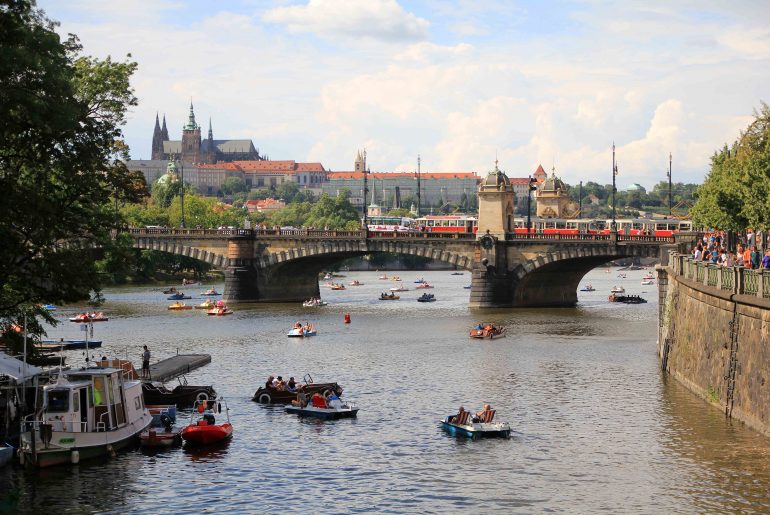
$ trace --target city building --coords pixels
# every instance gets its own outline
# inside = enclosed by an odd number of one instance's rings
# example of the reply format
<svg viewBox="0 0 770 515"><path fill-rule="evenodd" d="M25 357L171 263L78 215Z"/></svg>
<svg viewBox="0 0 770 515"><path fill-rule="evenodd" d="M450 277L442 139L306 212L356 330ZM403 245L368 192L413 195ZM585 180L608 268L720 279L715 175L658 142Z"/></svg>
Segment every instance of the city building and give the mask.
<svg viewBox="0 0 770 515"><path fill-rule="evenodd" d="M255 212L268 213L284 208L286 205L283 201L270 198L260 200L247 200L244 204L250 215Z"/></svg>

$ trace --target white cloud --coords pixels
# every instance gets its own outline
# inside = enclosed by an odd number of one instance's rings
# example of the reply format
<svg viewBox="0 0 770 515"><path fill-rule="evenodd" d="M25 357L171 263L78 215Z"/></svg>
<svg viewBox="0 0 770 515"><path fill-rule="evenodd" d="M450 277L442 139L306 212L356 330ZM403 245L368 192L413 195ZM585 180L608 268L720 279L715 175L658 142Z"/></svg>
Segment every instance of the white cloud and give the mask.
<svg viewBox="0 0 770 515"><path fill-rule="evenodd" d="M273 8L264 13L263 18L267 22L285 24L292 32L310 32L327 37L344 37L377 39L392 42L423 40L427 38L428 21L404 10L396 0L311 0L305 5L297 5Z"/></svg>

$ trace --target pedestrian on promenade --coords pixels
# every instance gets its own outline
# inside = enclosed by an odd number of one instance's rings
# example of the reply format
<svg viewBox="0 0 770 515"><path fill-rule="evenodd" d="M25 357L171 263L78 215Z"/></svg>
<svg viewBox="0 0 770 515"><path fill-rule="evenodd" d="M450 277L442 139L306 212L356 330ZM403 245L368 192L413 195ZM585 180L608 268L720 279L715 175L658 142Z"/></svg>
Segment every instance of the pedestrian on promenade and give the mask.
<svg viewBox="0 0 770 515"><path fill-rule="evenodd" d="M752 246L751 257L751 268L754 269L758 269L760 266L761 256L759 252L757 251L756 246Z"/></svg>
<svg viewBox="0 0 770 515"><path fill-rule="evenodd" d="M150 362L151 354L146 344L143 346L142 361L142 373L141 371L142 378L150 378Z"/></svg>
<svg viewBox="0 0 770 515"><path fill-rule="evenodd" d="M766 251L764 256L762 259L762 268L765 269L770 269L770 250Z"/></svg>

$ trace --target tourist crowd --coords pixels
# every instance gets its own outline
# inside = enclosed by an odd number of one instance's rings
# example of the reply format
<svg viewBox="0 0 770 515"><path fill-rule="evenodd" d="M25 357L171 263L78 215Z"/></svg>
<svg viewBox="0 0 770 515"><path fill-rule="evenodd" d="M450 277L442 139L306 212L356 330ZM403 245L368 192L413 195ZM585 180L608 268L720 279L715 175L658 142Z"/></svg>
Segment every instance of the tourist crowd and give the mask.
<svg viewBox="0 0 770 515"><path fill-rule="evenodd" d="M739 236L735 250L728 249L724 230L712 233L706 233L701 241L692 250L693 261L702 261L726 267L740 267L756 269L770 269L770 251L766 239L768 235L759 231L755 234L750 228L745 233Z"/></svg>

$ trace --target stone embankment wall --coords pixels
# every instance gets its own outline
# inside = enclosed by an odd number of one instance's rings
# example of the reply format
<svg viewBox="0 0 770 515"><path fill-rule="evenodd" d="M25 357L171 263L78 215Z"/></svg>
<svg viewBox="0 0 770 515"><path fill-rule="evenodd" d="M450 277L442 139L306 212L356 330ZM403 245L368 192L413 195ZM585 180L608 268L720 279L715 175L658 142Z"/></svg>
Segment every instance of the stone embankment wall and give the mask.
<svg viewBox="0 0 770 515"><path fill-rule="evenodd" d="M709 403L721 410L728 416L744 422L761 433L770 436L770 272L724 268L693 262L689 257L672 253L667 267L658 269L660 303L658 348L663 369Z"/></svg>

